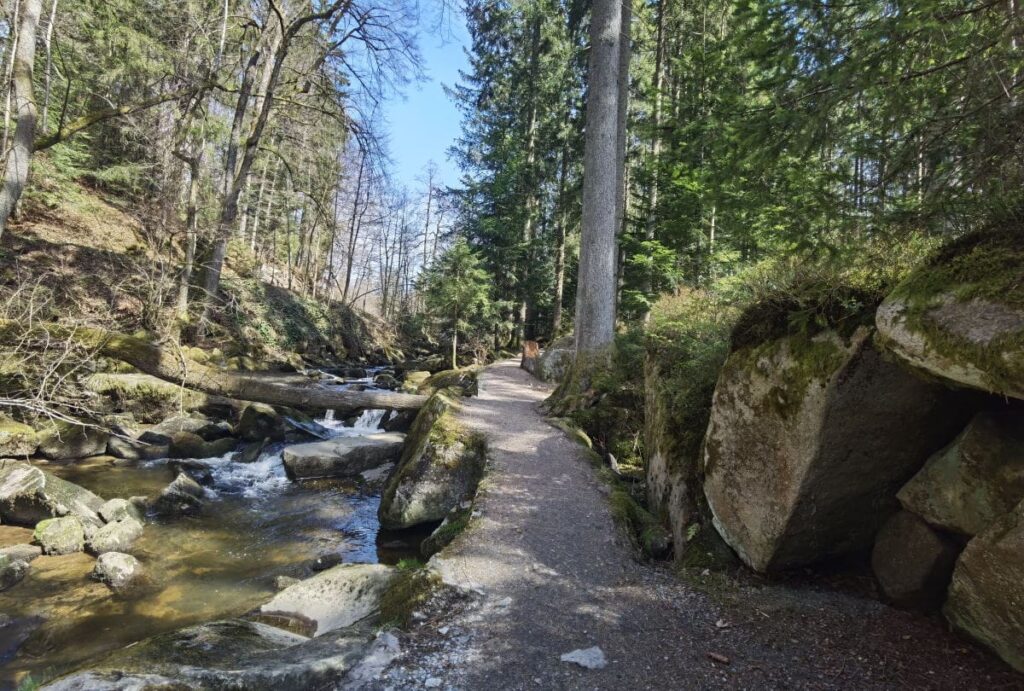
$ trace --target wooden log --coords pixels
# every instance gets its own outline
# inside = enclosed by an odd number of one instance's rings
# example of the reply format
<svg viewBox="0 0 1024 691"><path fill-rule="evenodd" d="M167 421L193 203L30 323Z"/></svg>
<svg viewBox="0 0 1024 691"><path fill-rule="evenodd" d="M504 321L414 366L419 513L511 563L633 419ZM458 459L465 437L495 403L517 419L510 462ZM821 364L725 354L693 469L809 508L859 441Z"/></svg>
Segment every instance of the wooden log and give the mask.
<svg viewBox="0 0 1024 691"><path fill-rule="evenodd" d="M121 333L94 328L39 322L30 325L8 320L0 320L0 342L31 341L36 333L40 339L72 342L99 355L123 361L150 375L206 394L275 405L354 411L369 408L408 410L420 408L427 400L427 396L390 392L358 391L334 391L314 385L306 386L283 385L256 376L222 370L201 364L150 342Z"/></svg>

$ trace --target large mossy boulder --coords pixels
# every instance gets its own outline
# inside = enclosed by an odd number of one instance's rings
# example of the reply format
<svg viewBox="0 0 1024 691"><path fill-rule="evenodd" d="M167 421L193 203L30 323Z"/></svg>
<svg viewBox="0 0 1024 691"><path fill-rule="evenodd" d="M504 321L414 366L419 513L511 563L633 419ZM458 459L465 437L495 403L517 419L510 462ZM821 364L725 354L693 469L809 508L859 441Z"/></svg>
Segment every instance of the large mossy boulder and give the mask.
<svg viewBox="0 0 1024 691"><path fill-rule="evenodd" d="M981 533L1000 516L1013 509L1024 497L1024 410L1007 410L980 412L971 421L963 432L946 448L932 456L921 470L899 491L898 498L904 507L922 517L934 526L971 536Z"/></svg>
<svg viewBox="0 0 1024 691"><path fill-rule="evenodd" d="M4 416L0 416L0 457L27 457L35 453L39 445L38 435L32 427Z"/></svg>
<svg viewBox="0 0 1024 691"><path fill-rule="evenodd" d="M953 383L1015 398L1024 398L1024 280L1024 233L1015 227L999 230L991 229L968 236L946 247L933 259L913 273L888 296L877 311L877 326L886 346L895 354L911 365Z"/></svg>
<svg viewBox="0 0 1024 691"><path fill-rule="evenodd" d="M860 325L847 338L830 329L814 335L786 336L733 351L724 365L716 387L703 453L704 489L718 531L744 562L759 572L783 570L870 547L876 531L898 507L896 492L934 451L950 440L950 431L959 429L966 417L946 388L925 381L883 358L872 344L872 329Z"/></svg>
<svg viewBox="0 0 1024 691"><path fill-rule="evenodd" d="M109 433L101 429L61 421L57 421L39 432L39 439L38 454L48 459L61 460L79 459L104 454L106 449Z"/></svg>
<svg viewBox="0 0 1024 691"><path fill-rule="evenodd" d="M986 645L1017 670L1024 671L1024 501L969 542L957 563L944 610L945 615L955 628L965 632Z"/></svg>
<svg viewBox="0 0 1024 691"><path fill-rule="evenodd" d="M27 463L9 460L0 460L0 519L7 523L25 526L32 526L45 519L70 515L78 518L85 524L98 526L103 523L97 513L104 503L102 498L79 486L61 479Z"/></svg>
<svg viewBox="0 0 1024 691"><path fill-rule="evenodd" d="M473 497L483 471L485 462L485 449L483 440L460 429L453 413L455 402L443 393L435 393L421 408L409 433L399 464L386 485L380 504L379 515L382 526L388 529L400 529L444 519L452 508Z"/></svg>

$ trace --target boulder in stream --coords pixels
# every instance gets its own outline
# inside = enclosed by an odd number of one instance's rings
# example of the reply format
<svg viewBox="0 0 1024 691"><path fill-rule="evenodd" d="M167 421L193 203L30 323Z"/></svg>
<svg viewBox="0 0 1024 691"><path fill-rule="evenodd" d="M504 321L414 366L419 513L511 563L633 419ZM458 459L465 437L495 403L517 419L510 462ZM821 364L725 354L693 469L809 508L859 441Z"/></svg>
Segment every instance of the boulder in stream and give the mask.
<svg viewBox="0 0 1024 691"><path fill-rule="evenodd" d="M160 444L134 440L112 435L108 440L106 450L107 455L120 459L131 460L149 460L167 457L169 452L169 443Z"/></svg>
<svg viewBox="0 0 1024 691"><path fill-rule="evenodd" d="M63 555L83 551L85 546L85 531L81 522L75 516L68 516L58 518L46 519L38 523L33 534L33 540L42 547L42 552L47 555Z"/></svg>
<svg viewBox="0 0 1024 691"><path fill-rule="evenodd" d="M283 461L289 476L300 479L324 477L347 477L356 476L367 470L397 461L401 455L406 435L396 433L384 433L363 436L341 437L330 440L296 445L284 448Z"/></svg>
<svg viewBox="0 0 1024 691"><path fill-rule="evenodd" d="M120 520L127 517L133 518L140 522L144 520L144 513L132 502L122 498L115 498L107 501L99 508L98 512L103 521L109 523Z"/></svg>
<svg viewBox="0 0 1024 691"><path fill-rule="evenodd" d="M370 627L363 626L347 628L313 639L254 621L232 619L205 623L152 637L107 656L92 669L78 672L51 682L46 688L51 691L99 691L133 689L245 689L249 691L279 691L286 689L337 688L348 671L357 667L371 649L374 633Z"/></svg>
<svg viewBox="0 0 1024 691"><path fill-rule="evenodd" d="M260 403L251 403L245 407L235 428L235 434L245 440L250 441L260 441L268 438L273 441L282 441L288 429L283 419L272 406Z"/></svg>
<svg viewBox="0 0 1024 691"><path fill-rule="evenodd" d="M134 556L114 551L108 551L99 555L91 576L116 591L123 591L135 586L143 575L143 569L141 564Z"/></svg>
<svg viewBox="0 0 1024 691"><path fill-rule="evenodd" d="M20 582L27 574L31 568L28 561L20 559L14 559L6 555L0 554L0 591L4 591Z"/></svg>
<svg viewBox="0 0 1024 691"><path fill-rule="evenodd" d="M144 529L141 522L130 516L125 516L117 520L109 523L97 529L89 537L87 546L89 553L100 555L109 552L128 552L133 544L142 534Z"/></svg>
<svg viewBox="0 0 1024 691"><path fill-rule="evenodd" d="M782 570L869 548L878 529L899 506L895 494L929 455L950 441L950 432L964 424L966 414L957 398L942 386L925 381L886 359L872 345L873 330L862 325L847 337L830 330L812 336L794 335L736 349L729 357L719 375L703 449L704 490L717 530L744 562L759 572Z"/></svg>
<svg viewBox="0 0 1024 691"><path fill-rule="evenodd" d="M58 421L39 432L39 439L38 454L46 458L56 460L64 460L84 458L104 454L106 449L109 433L104 430L70 423L62 421Z"/></svg>
<svg viewBox="0 0 1024 691"><path fill-rule="evenodd" d="M312 636L318 636L350 625L369 616L378 610L380 597L396 574L395 568L380 564L341 564L286 588L278 593L268 602L260 607L260 616L264 621L285 623L288 628L304 630Z"/></svg>
<svg viewBox="0 0 1024 691"><path fill-rule="evenodd" d="M936 527L971 536L981 533L997 518L1013 509L1024 497L1024 411L1010 409L997 412L988 411L977 414L961 434L948 447L932 456L921 470L900 490L898 497L904 507L920 516Z"/></svg>
<svg viewBox="0 0 1024 691"><path fill-rule="evenodd" d="M179 472L175 480L162 490L160 494L152 503L152 510L159 515L186 515L199 513L202 509L206 502L206 494L202 487L185 473Z"/></svg>
<svg viewBox="0 0 1024 691"><path fill-rule="evenodd" d="M16 544L0 548L0 558L6 557L14 561L23 561L30 562L42 555L42 550L40 546L29 544Z"/></svg>
<svg viewBox="0 0 1024 691"><path fill-rule="evenodd" d="M474 496L485 465L486 451L483 439L460 429L452 413L454 402L443 393L435 393L421 408L411 429L399 463L385 487L378 514L383 528L400 529L444 519L451 509Z"/></svg>
<svg viewBox="0 0 1024 691"><path fill-rule="evenodd" d="M38 435L33 428L5 416L0 416L0 457L26 457L35 453L39 445Z"/></svg>
<svg viewBox="0 0 1024 691"><path fill-rule="evenodd" d="M211 441L206 441L199 436L189 432L176 432L171 435L171 439L168 456L172 458L184 459L191 458L208 458L222 456L234 450L237 444L234 438L226 437Z"/></svg>
<svg viewBox="0 0 1024 691"><path fill-rule="evenodd" d="M32 526L44 519L70 515L75 516L85 523L98 526L102 523L97 513L104 502L102 498L83 488L59 478L27 463L10 460L0 460L0 517L4 522L24 526Z"/></svg>

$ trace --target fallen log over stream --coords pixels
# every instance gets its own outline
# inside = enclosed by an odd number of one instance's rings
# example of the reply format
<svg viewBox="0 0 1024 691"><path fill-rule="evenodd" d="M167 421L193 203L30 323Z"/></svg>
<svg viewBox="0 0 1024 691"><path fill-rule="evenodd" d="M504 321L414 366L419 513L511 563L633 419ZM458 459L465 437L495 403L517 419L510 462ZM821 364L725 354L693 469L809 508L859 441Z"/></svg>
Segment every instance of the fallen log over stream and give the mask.
<svg viewBox="0 0 1024 691"><path fill-rule="evenodd" d="M17 341L30 342L36 334L40 339L74 343L99 355L123 361L150 375L206 394L274 405L353 411L370 408L412 410L420 408L427 400L426 396L391 392L349 391L334 391L316 386L290 386L265 380L257 376L221 370L198 363L177 352L129 335L101 329L42 322L29 324L8 320L0 320L0 342L8 345Z"/></svg>

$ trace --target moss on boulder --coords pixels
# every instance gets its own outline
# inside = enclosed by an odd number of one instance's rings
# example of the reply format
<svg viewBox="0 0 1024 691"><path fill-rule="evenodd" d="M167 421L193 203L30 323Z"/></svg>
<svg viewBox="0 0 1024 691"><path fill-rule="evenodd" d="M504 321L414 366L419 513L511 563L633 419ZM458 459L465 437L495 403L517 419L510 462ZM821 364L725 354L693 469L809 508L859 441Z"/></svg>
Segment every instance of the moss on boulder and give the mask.
<svg viewBox="0 0 1024 691"><path fill-rule="evenodd" d="M4 416L0 416L0 457L27 457L35 453L39 443L38 435L32 427Z"/></svg>
<svg viewBox="0 0 1024 691"><path fill-rule="evenodd" d="M466 397L476 395L478 391L478 385L477 381L479 369L475 367L447 370L439 372L430 376L419 385L417 393L428 395L440 390L454 389L461 395Z"/></svg>
<svg viewBox="0 0 1024 691"><path fill-rule="evenodd" d="M747 564L759 572L790 568L869 547L878 528L897 508L896 492L919 467L923 459L949 441L950 431L961 427L965 414L946 388L926 382L884 359L872 344L872 329L860 326L847 338L829 329L813 336L794 335L733 351L722 369L716 389L703 452L704 491L719 533Z"/></svg>
<svg viewBox="0 0 1024 691"><path fill-rule="evenodd" d="M57 421L40 431L39 438L38 454L48 459L61 460L76 459L105 454L109 433L105 430L61 421Z"/></svg>
<svg viewBox="0 0 1024 691"><path fill-rule="evenodd" d="M379 513L382 526L389 529L400 529L444 519L450 510L473 496L483 471L485 460L485 443L481 437L467 433L459 427L453 415L454 401L444 393L435 393L420 410L407 437L401 458L383 493Z"/></svg>
<svg viewBox="0 0 1024 691"><path fill-rule="evenodd" d="M876 319L879 332L888 348L907 363L931 374L960 385L1017 398L1024 398L1024 280L1024 233L1015 227L988 230L967 236L949 245L895 288L878 309Z"/></svg>

